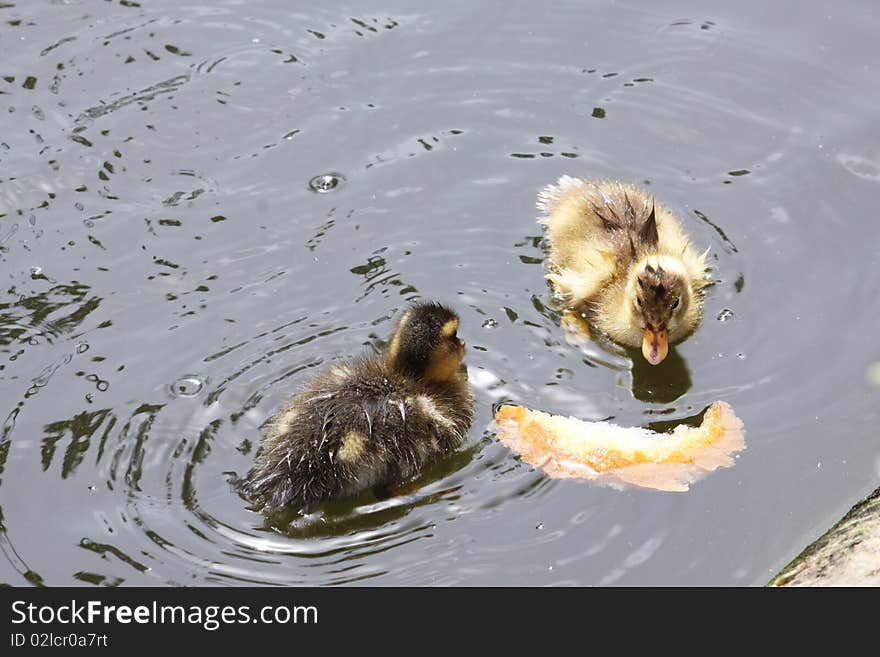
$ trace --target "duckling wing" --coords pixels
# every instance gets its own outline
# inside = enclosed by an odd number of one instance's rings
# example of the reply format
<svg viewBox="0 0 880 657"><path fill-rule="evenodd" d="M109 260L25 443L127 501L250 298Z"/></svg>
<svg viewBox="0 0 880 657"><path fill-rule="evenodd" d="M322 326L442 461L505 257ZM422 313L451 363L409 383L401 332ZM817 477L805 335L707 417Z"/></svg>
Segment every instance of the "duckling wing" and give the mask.
<svg viewBox="0 0 880 657"><path fill-rule="evenodd" d="M563 176L556 185L550 185L540 193L538 206L546 214L538 220L545 228L545 240L549 250L548 272L547 277L560 295L573 302L583 302L593 297L627 266L631 250L626 225L627 215L616 209L616 197L620 195L611 184L602 184Z"/></svg>
<svg viewBox="0 0 880 657"><path fill-rule="evenodd" d="M607 285L609 280L614 276L615 266L603 259L598 259L599 266L594 265L595 260L586 252L581 252L570 266L552 269L546 274L546 278L551 282L559 295L567 301L575 303L581 303L594 297Z"/></svg>
<svg viewBox="0 0 880 657"><path fill-rule="evenodd" d="M363 381L351 382L347 371L330 371L314 381L304 390L293 397L265 426L262 444L253 469L249 474L247 487L252 494L263 499L271 509L291 505L308 508L324 500L341 496L369 485L364 479L364 470L376 471L377 454L371 444L378 402Z"/></svg>

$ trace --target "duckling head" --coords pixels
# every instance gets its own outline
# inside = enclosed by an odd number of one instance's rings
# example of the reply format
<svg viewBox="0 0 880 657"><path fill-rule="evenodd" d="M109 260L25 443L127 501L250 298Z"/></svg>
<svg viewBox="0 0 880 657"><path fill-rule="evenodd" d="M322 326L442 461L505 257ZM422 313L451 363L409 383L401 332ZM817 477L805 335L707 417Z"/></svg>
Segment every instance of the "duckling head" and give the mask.
<svg viewBox="0 0 880 657"><path fill-rule="evenodd" d="M406 311L399 321L392 335L387 357L388 364L391 369L402 374L415 377L425 383L443 383L453 380L464 357L465 343L457 335L459 319L455 312L444 306L434 303L420 303Z"/></svg>
<svg viewBox="0 0 880 657"><path fill-rule="evenodd" d="M642 355L653 366L663 361L668 352L669 334L680 335L687 329L688 309L693 301L693 291L682 262L674 257L659 255L652 255L642 259L633 269L626 290L634 322L643 330Z"/></svg>

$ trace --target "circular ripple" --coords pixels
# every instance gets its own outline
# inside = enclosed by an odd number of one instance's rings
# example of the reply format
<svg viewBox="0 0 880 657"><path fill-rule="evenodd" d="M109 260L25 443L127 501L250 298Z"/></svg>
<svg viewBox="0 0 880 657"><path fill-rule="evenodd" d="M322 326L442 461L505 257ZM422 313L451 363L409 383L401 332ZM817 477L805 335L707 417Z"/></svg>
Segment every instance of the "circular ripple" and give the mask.
<svg viewBox="0 0 880 657"><path fill-rule="evenodd" d="M341 173L328 173L313 177L309 182L309 188L313 191L321 194L333 191L340 187L345 180Z"/></svg>
<svg viewBox="0 0 880 657"><path fill-rule="evenodd" d="M204 388L206 383L206 379L197 375L186 375L173 382L170 386L171 394L177 397L190 398L198 396Z"/></svg>

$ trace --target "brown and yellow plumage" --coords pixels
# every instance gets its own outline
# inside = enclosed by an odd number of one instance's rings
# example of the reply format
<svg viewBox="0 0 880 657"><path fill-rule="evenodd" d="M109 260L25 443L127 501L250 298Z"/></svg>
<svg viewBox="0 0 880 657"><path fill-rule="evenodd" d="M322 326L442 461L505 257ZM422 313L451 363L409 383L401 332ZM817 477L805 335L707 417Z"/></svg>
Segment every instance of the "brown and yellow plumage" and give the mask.
<svg viewBox="0 0 880 657"><path fill-rule="evenodd" d="M331 367L314 378L268 423L255 465L245 482L250 493L263 502L268 510L289 506L309 510L322 501L354 495L369 488L399 484L417 474L421 468L457 447L466 435L472 419L474 401L465 376L460 370L465 344L457 337L458 318L453 311L436 303L420 303L404 312L391 337L388 352L381 357L366 357Z"/></svg>
<svg viewBox="0 0 880 657"><path fill-rule="evenodd" d="M612 181L593 181L563 176L556 184L547 186L539 196L538 207L545 215L538 220L545 226L545 239L549 249L548 278L562 298L573 307L586 306L590 313L590 323L620 344L641 348L645 359L656 365L665 358L669 344L680 342L698 327L702 318L703 290L708 283L705 255L696 251L674 214L636 186Z"/></svg>

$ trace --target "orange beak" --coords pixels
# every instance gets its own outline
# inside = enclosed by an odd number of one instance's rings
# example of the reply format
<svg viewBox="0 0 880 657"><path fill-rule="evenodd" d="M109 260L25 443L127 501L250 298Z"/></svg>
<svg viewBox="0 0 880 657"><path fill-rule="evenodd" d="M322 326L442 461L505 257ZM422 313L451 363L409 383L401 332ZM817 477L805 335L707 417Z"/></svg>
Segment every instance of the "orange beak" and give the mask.
<svg viewBox="0 0 880 657"><path fill-rule="evenodd" d="M642 347L642 353L645 359L652 365L656 365L663 361L667 355L668 351L668 331L665 329L655 330L647 327L644 332Z"/></svg>

